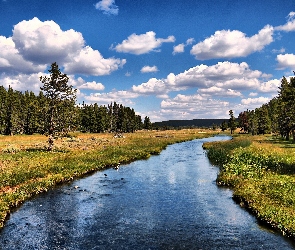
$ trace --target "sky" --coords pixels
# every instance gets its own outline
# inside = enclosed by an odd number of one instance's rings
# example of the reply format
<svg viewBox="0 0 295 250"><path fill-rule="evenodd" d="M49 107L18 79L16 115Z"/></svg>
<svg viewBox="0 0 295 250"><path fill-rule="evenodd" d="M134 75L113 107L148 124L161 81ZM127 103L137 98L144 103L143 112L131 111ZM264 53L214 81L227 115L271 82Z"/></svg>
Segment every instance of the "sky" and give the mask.
<svg viewBox="0 0 295 250"><path fill-rule="evenodd" d="M50 0L0 0L0 85L22 91L28 90L38 94L42 85L38 77L48 75L48 69L53 62L57 63L62 72L69 76L69 82L77 91L77 104L83 103L105 105L115 102L132 108L143 117L148 116L152 122L172 120L214 118L229 119L229 110L233 110L236 117L242 111L255 109L277 96L282 76L291 77L295 68L295 0L163 0Z"/></svg>

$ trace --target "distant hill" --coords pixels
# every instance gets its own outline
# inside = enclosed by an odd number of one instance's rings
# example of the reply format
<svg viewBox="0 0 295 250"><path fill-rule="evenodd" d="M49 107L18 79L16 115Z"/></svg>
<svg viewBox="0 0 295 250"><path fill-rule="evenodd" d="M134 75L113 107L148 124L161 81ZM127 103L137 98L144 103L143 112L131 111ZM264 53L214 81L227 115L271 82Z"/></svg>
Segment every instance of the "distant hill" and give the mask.
<svg viewBox="0 0 295 250"><path fill-rule="evenodd" d="M220 126L223 121L228 121L228 119L195 119L191 120L170 120L166 121L158 122L153 123L153 127L211 127L214 125Z"/></svg>

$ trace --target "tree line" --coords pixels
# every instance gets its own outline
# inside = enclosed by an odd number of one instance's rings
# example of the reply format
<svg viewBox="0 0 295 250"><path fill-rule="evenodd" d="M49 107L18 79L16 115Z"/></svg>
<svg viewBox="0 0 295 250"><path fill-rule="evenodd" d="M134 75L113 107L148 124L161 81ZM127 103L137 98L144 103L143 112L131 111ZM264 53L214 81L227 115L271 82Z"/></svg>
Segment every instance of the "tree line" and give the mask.
<svg viewBox="0 0 295 250"><path fill-rule="evenodd" d="M43 84L38 95L31 91L27 91L23 92L15 90L10 87L7 89L0 85L0 134L4 135L23 134L30 135L36 133L45 134L53 137L57 135L65 134L71 131L79 131L95 133L106 132L132 132L142 129L151 129L151 123L149 117L146 116L143 122L140 115L137 115L133 109L114 102L106 106L99 106L97 103L76 105L76 90L71 86L67 85L68 79L67 75L61 73L56 63L53 63L49 69L50 77L41 77L40 80Z"/></svg>
<svg viewBox="0 0 295 250"><path fill-rule="evenodd" d="M291 136L295 142L295 77L290 77L290 81L283 77L279 88L278 95L269 101L269 102L254 110L247 110L239 113L237 120L234 116L232 110L229 111L230 118L227 123L223 122L220 129L224 130L228 127L232 133L236 128L240 128L242 132L246 133L250 133L253 135L260 134L264 134L271 133L279 135L286 140L289 140Z"/></svg>

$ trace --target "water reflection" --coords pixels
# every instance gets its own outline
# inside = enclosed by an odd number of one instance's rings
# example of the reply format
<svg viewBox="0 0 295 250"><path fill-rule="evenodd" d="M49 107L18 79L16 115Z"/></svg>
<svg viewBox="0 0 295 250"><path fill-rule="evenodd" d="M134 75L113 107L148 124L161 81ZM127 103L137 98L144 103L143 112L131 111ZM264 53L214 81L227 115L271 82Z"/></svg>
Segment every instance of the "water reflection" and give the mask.
<svg viewBox="0 0 295 250"><path fill-rule="evenodd" d="M225 138L210 138L169 146L161 155L152 157L146 161L140 161L121 167L119 171L111 169L93 175L61 187L24 204L19 210L12 214L10 219L0 235L0 249L140 249L286 249L295 249L291 242L279 235L258 226L255 219L231 200L232 192L227 189L217 187L215 181L218 169L210 165L201 144L207 140L227 139Z"/></svg>

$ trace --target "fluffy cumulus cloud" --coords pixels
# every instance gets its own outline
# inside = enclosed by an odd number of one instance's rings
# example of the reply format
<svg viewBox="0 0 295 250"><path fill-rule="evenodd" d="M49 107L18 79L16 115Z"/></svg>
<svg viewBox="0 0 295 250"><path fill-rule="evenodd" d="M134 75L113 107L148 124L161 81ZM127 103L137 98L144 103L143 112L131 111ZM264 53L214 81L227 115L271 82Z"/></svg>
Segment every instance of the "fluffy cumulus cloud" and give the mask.
<svg viewBox="0 0 295 250"><path fill-rule="evenodd" d="M113 92L103 93L93 93L87 96L86 95L84 96L85 100L91 103L97 103L100 105L107 105L111 103L109 102L116 102L125 105L129 105L133 104L133 103L132 99L137 98L139 95L130 91L111 91Z"/></svg>
<svg viewBox="0 0 295 250"><path fill-rule="evenodd" d="M224 110L229 110L229 102L204 97L198 94L192 95L186 95L178 94L175 98L163 100L161 103L161 111L163 116L174 117L171 119L180 119L180 117L183 119L191 119L191 117L213 117L211 116L223 118L224 116Z"/></svg>
<svg viewBox="0 0 295 250"><path fill-rule="evenodd" d="M167 38L156 38L156 33L152 31L149 31L144 34L136 35L138 34L133 34L131 35L125 40L120 44L116 45L115 48L112 44L112 49L116 50L118 52L129 53L137 55L145 54L150 52L153 51L159 51L159 47L164 43L168 43L176 41L174 36L170 36Z"/></svg>
<svg viewBox="0 0 295 250"><path fill-rule="evenodd" d="M44 75L46 74L40 73L33 73L29 75L27 74L18 74L17 76L9 75L4 75L4 74L0 76L1 81L1 85L8 89L9 85L12 89L16 90L21 91L23 92L28 90L28 85L31 92L32 91L36 94L40 93L40 88L43 84L40 82L39 78Z"/></svg>
<svg viewBox="0 0 295 250"><path fill-rule="evenodd" d="M166 79L160 79L152 78L148 81L137 86L133 86L132 89L134 92L148 95L159 95L166 94L172 91L177 91L192 88L198 88L205 93L213 92L213 90L219 91L216 93L223 94L227 93L230 96L239 96L241 90L258 89L261 87L261 79L263 79L270 76L263 73L257 70L251 70L246 62L239 63L224 62L220 62L214 65L210 66L202 64L191 68L177 75L170 73Z"/></svg>
<svg viewBox="0 0 295 250"><path fill-rule="evenodd" d="M0 73L4 72L7 74L12 74L20 72L29 74L32 73L39 72L45 70L46 66L42 64L38 65L37 65L32 62L25 60L16 48L14 43L11 37L9 38L3 37L5 36L0 36Z"/></svg>
<svg viewBox="0 0 295 250"><path fill-rule="evenodd" d="M254 52L262 50L266 45L270 44L273 40L274 27L267 25L256 34L251 37L247 37L243 32L236 30L231 31L227 30L216 31L215 34L201 42L193 46L191 50L191 54L195 56L196 59L200 60L204 60L216 58L227 58L244 57Z"/></svg>
<svg viewBox="0 0 295 250"><path fill-rule="evenodd" d="M126 59L120 59L110 58L106 59L101 55L99 51L95 50L88 46L82 48L78 54L74 56L71 61L64 64L65 72L73 74L96 75L96 76L101 75L109 75L113 71L117 70L117 69L122 67L126 63Z"/></svg>
<svg viewBox="0 0 295 250"><path fill-rule="evenodd" d="M111 15L118 15L119 9L118 10L118 6L115 5L115 1L113 0L104 0L100 1L95 4L95 8L98 10L104 11L103 12L104 14Z"/></svg>
<svg viewBox="0 0 295 250"><path fill-rule="evenodd" d="M158 70L157 66L145 66L141 69L141 73L148 73L157 72Z"/></svg>
<svg viewBox="0 0 295 250"><path fill-rule="evenodd" d="M203 89L199 89L198 92L198 93L203 95L203 96L207 95L210 96L214 96L231 97L241 97L242 95L243 94L239 91L234 90L230 89L226 89L214 86L212 87Z"/></svg>
<svg viewBox="0 0 295 250"><path fill-rule="evenodd" d="M141 95L162 95L167 93L167 87L168 87L165 81L156 79L157 78L150 78L148 82L140 84L141 85L135 86L135 84L132 88L132 91Z"/></svg>
<svg viewBox="0 0 295 250"><path fill-rule="evenodd" d="M101 75L107 75L123 66L126 62L126 59L104 58L99 51L93 49L85 44L82 34L71 29L66 31L61 30L60 26L53 21L41 21L36 17L28 21L24 20L14 26L12 37L7 38L0 35L0 73L4 72L7 74L27 74L41 72L45 70L47 66L53 62L57 62L60 67L64 67L65 73L70 74Z"/></svg>
<svg viewBox="0 0 295 250"><path fill-rule="evenodd" d="M266 97L259 97L255 98L251 98L243 99L241 100L241 104L246 105L250 107L252 106L257 107L261 106L269 101L270 101L270 99Z"/></svg>
<svg viewBox="0 0 295 250"><path fill-rule="evenodd" d="M77 80L74 79L72 83L71 80L69 83L79 89L86 89L98 91L101 91L105 89L105 87L102 83L98 83L94 81L90 82L86 82L85 80L80 77L79 76Z"/></svg>
<svg viewBox="0 0 295 250"><path fill-rule="evenodd" d="M279 54L276 59L278 63L277 68L280 69L291 68L295 68L295 55L293 54Z"/></svg>
<svg viewBox="0 0 295 250"><path fill-rule="evenodd" d="M173 51L172 54L174 55L179 53L183 53L184 51L185 46L182 42L182 44L179 44L173 47Z"/></svg>
<svg viewBox="0 0 295 250"><path fill-rule="evenodd" d="M51 63L55 61L62 63L69 60L72 56L84 46L84 40L81 33L75 31L71 29L66 31L61 31L60 26L53 21L41 21L36 17L28 21L24 20L14 26L12 38L16 48L23 58L36 64L42 64Z"/></svg>
<svg viewBox="0 0 295 250"><path fill-rule="evenodd" d="M262 93L266 93L275 94L278 92L278 89L281 84L281 80L277 79L273 79L265 82L262 82L259 86L257 90Z"/></svg>
<svg viewBox="0 0 295 250"><path fill-rule="evenodd" d="M285 25L283 25L275 27L275 30L288 32L293 31L295 31L295 12L290 12L287 17L288 21Z"/></svg>
<svg viewBox="0 0 295 250"><path fill-rule="evenodd" d="M182 43L177 45L173 47L173 51L172 54L175 55L179 53L183 53L186 46L191 45L194 41L194 39L193 38L189 38L184 45L184 43Z"/></svg>

